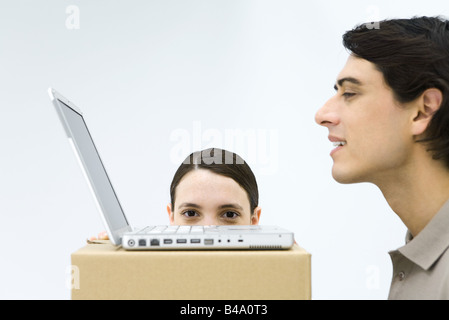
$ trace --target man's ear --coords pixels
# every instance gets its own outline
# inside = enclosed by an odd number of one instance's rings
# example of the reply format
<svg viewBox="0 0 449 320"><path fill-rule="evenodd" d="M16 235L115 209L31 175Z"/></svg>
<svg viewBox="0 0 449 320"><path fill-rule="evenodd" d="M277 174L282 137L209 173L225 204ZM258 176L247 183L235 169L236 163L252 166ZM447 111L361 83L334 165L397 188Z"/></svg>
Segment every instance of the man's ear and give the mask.
<svg viewBox="0 0 449 320"><path fill-rule="evenodd" d="M421 96L417 100L417 113L413 120L412 132L414 136L417 136L423 134L427 128L433 116L439 109L441 105L443 98L442 92L438 89L434 88L431 88L424 91Z"/></svg>

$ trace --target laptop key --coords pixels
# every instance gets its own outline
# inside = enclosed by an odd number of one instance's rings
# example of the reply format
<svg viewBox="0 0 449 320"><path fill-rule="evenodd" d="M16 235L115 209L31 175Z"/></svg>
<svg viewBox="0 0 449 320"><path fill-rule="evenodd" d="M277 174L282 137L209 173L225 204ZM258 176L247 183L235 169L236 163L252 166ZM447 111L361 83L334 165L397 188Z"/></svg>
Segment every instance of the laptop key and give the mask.
<svg viewBox="0 0 449 320"><path fill-rule="evenodd" d="M189 234L190 232L191 227L189 226L180 226L177 231L177 234Z"/></svg>
<svg viewBox="0 0 449 320"><path fill-rule="evenodd" d="M136 234L140 235L148 233L152 228L153 227L145 227L141 229L136 232Z"/></svg>
<svg viewBox="0 0 449 320"><path fill-rule="evenodd" d="M158 226L156 227L154 227L150 232L149 230L148 234L159 234L163 232L166 228L166 226Z"/></svg>
<svg viewBox="0 0 449 320"><path fill-rule="evenodd" d="M204 233L204 229L203 226L194 226L191 228L191 232L189 233L194 234L202 234Z"/></svg>

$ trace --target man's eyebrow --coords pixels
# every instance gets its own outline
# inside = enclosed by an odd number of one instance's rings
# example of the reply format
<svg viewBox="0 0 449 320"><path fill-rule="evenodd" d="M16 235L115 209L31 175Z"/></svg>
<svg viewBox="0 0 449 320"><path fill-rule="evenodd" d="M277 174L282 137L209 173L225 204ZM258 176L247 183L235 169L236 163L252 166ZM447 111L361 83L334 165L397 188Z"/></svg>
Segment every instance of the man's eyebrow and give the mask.
<svg viewBox="0 0 449 320"><path fill-rule="evenodd" d="M355 78L351 77L346 77L338 80L336 85L334 85L334 89L337 91L338 90L337 85L337 83L339 87L342 87L344 83L345 82L349 82L356 85L361 86L362 84L363 83L359 80Z"/></svg>

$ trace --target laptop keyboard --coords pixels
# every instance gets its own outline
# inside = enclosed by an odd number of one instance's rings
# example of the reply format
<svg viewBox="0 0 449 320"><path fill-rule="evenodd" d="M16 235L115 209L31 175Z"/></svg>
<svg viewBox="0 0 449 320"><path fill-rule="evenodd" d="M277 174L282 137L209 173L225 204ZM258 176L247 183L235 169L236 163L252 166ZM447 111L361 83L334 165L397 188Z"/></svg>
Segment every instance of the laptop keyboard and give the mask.
<svg viewBox="0 0 449 320"><path fill-rule="evenodd" d="M204 234L205 230L210 231L216 230L216 226L150 226L142 229L135 233L138 235L154 235L158 234L158 235L181 234L185 235L190 234Z"/></svg>

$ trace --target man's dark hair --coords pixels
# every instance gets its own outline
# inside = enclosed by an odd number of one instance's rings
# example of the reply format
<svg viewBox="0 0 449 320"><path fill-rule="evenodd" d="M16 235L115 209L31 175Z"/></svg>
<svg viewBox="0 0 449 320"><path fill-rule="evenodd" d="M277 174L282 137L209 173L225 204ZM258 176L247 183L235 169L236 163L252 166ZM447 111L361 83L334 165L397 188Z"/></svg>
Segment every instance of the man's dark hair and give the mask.
<svg viewBox="0 0 449 320"><path fill-rule="evenodd" d="M375 29L371 24L363 24L348 32L343 35L343 45L355 56L372 62L382 74L388 86L393 90L396 100L401 103L411 102L420 96L426 89L437 88L443 93L443 99L440 108L434 115L422 139L417 141L426 143L434 159L442 160L449 168L449 21L441 17L416 17L409 19L395 19L381 21Z"/></svg>

